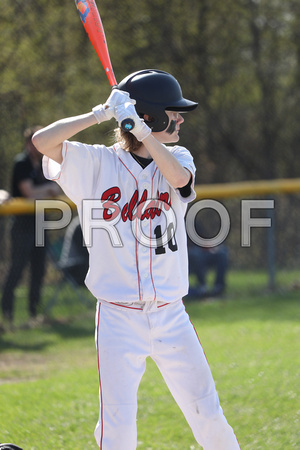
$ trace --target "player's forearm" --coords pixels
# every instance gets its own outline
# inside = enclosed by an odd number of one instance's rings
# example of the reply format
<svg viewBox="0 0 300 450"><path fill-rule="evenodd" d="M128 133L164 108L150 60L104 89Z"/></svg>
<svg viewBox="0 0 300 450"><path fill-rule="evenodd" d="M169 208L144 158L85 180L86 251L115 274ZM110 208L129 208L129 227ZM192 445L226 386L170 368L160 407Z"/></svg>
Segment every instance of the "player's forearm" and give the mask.
<svg viewBox="0 0 300 450"><path fill-rule="evenodd" d="M39 152L60 163L62 162L62 145L64 141L71 138L78 133L97 123L97 121L93 113L89 113L60 120L42 129L35 133L32 139L33 144L37 148Z"/></svg>
<svg viewBox="0 0 300 450"><path fill-rule="evenodd" d="M155 139L155 137L151 134L143 140L143 143L149 152L159 169L162 174L166 179L171 186L175 188L180 188L187 185L190 179L190 172L182 166L172 154L165 146Z"/></svg>

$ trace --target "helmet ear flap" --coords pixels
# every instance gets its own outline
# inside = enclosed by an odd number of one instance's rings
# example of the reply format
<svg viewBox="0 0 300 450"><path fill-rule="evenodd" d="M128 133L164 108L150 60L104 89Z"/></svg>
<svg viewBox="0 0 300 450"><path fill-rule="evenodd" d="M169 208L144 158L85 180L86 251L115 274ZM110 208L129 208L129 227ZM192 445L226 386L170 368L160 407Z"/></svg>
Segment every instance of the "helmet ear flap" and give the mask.
<svg viewBox="0 0 300 450"><path fill-rule="evenodd" d="M155 116L150 114L139 114L140 116L145 122L152 130L153 132L157 132L164 131L167 127L169 122L169 118L167 114L163 111L162 111L155 113Z"/></svg>

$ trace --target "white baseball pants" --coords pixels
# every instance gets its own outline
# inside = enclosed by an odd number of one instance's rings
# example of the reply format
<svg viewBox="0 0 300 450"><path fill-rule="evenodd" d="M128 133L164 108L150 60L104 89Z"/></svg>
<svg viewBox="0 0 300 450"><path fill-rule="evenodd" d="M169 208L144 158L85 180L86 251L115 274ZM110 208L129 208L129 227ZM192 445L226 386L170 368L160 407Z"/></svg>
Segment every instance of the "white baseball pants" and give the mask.
<svg viewBox="0 0 300 450"><path fill-rule="evenodd" d="M98 302L96 318L96 343L98 356L100 412L95 431L95 437L100 450L135 450L137 446L137 429L136 424L138 387L146 367L146 359L149 355L156 363L166 382L170 391L186 418L198 443L206 450L236 450L240 448L234 433L224 417L219 401L210 369L197 335L181 301L147 311L112 305L106 302Z"/></svg>

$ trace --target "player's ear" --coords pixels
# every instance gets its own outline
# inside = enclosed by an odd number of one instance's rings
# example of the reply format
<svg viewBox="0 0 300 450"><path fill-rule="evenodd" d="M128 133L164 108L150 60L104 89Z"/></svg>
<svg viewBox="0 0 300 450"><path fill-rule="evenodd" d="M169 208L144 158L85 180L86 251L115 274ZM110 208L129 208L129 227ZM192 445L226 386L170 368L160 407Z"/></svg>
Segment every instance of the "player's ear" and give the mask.
<svg viewBox="0 0 300 450"><path fill-rule="evenodd" d="M143 117L144 121L148 123L154 122L155 119L151 116L147 114L144 114Z"/></svg>

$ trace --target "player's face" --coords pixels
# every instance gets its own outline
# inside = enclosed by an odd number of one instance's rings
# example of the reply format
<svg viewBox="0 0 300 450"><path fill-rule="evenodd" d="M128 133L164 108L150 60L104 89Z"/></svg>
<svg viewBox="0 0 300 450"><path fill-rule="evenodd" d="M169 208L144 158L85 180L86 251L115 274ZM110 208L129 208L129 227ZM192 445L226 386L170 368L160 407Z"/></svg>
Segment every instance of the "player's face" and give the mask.
<svg viewBox="0 0 300 450"><path fill-rule="evenodd" d="M184 121L184 120L181 114L177 112L171 111L165 111L169 118L169 122L168 125L166 129L160 132L157 132L153 133L158 141L162 143L174 143L179 141L179 134L180 126Z"/></svg>

